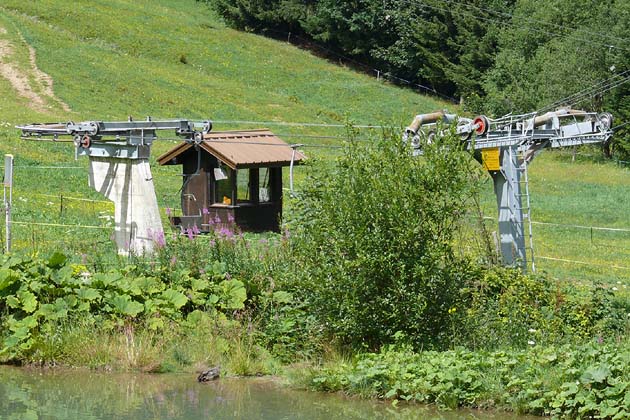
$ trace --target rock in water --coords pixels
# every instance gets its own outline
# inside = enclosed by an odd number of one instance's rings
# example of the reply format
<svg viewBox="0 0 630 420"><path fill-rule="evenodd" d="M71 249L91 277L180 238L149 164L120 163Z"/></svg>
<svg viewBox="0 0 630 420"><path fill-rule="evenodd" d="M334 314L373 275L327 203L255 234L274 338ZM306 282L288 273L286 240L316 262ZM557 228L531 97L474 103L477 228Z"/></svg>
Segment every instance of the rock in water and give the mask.
<svg viewBox="0 0 630 420"><path fill-rule="evenodd" d="M198 382L207 382L218 379L220 376L220 367L216 366L199 374L197 378Z"/></svg>

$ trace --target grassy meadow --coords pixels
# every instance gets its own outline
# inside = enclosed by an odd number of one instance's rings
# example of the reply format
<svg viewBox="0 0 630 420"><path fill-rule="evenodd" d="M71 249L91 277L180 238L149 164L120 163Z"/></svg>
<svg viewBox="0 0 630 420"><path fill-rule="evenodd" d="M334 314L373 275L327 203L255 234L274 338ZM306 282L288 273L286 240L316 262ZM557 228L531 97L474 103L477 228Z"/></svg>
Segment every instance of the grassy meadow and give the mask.
<svg viewBox="0 0 630 420"><path fill-rule="evenodd" d="M469 228L451 235L461 215L476 213L460 204L476 166L457 148L459 137L427 147L423 163L406 154L398 143L375 141L384 134L380 129L348 129L350 123L382 125L400 133L415 114L458 107L375 79L282 42L229 29L203 3L192 0L3 0L0 4L0 153L15 155L13 203L13 254L0 255L0 363L160 372L201 370L221 364L225 375L285 374L292 368L308 388L454 407L492 407L536 414L572 415L578 409L585 415L621 418L628 413L628 333L630 326L630 168L600 159L597 148L585 148L573 161L571 151L545 151L531 165L529 173L537 269L550 276L530 276L453 254L478 249L482 236L468 237ZM28 123L126 119L130 116L214 120L214 130L269 128L289 143L300 143L311 162L324 163L312 177L308 165L296 168L297 199L285 194L285 214L299 215L289 234L245 235L224 228L199 237L170 234L151 257L118 257L112 240L114 206L88 187L87 158L75 160L72 143L21 140L16 125ZM158 167L155 158L178 143L167 134L154 144L151 158L153 177L165 228L167 208L179 212L180 167ZM488 233L496 229L496 206L490 177L485 175L480 205ZM372 148L356 148L342 155L340 147L350 137L374 143Z"/></svg>
<svg viewBox="0 0 630 420"><path fill-rule="evenodd" d="M12 46L10 53L1 57L29 80L33 91L44 96L46 107L34 107L31 101L19 95L8 81L0 77L0 152L14 154L16 161L14 200L14 248L44 252L57 248L79 254L92 254L114 249L110 240L113 206L87 187L86 159L74 160L72 145L21 141L13 125L32 122L80 120L124 120L129 114L136 117L214 119L214 130L261 127L227 122L244 121L383 124L397 128L405 126L416 113L454 106L382 82L321 59L288 44L229 29L205 6L192 0L37 1L4 0L0 8L0 40ZM537 268L559 278L574 281L597 280L627 286L630 282L630 231L590 230L594 227L630 229L630 169L589 157L572 160L569 152L543 152L529 168L533 220L549 224L534 224ZM268 126L288 142L313 146L341 144L346 128L284 126ZM178 208L180 180L177 169L152 166L160 207ZM36 53L36 67L52 77L55 97L46 96L46 84L39 81L28 51L29 45ZM487 218L497 216L489 177L481 204ZM304 147L309 158L332 159L336 149ZM153 159L177 142L165 139L154 144ZM357 137L366 138L380 134L361 129ZM296 188L300 189L301 169L297 170ZM493 220L487 220L488 229L494 229ZM94 228L71 227L77 223ZM595 157L599 151L588 149Z"/></svg>

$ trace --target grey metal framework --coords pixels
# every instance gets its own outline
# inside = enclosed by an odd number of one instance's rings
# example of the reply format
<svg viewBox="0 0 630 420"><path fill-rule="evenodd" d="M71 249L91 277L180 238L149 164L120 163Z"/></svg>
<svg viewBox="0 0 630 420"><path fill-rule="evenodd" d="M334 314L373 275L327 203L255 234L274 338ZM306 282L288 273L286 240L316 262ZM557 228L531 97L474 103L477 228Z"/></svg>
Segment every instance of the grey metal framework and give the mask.
<svg viewBox="0 0 630 420"><path fill-rule="evenodd" d="M16 127L22 131L22 139L32 139L49 137L54 140L68 136L73 138L76 150L75 156L88 156L133 159L148 159L151 145L157 137L157 130L173 130L177 136L186 141L201 143L204 134L208 133L212 128L212 123L208 121L168 120L153 121L149 116L146 120L133 121L130 117L128 121L116 122L92 121L75 123L31 124Z"/></svg>
<svg viewBox="0 0 630 420"><path fill-rule="evenodd" d="M89 185L115 203L115 238L120 254L153 252L155 237L163 231L149 163L150 150L159 130L173 130L177 136L186 142L200 144L203 140L203 136L211 130L212 125L209 121L195 122L187 120L174 120L154 121L149 117L143 121L106 122L101 121L75 122L52 124L35 124L20 126L22 137L27 139L50 138L54 141L62 137L72 137L75 147L75 158L80 155L89 157Z"/></svg>
<svg viewBox="0 0 630 420"><path fill-rule="evenodd" d="M520 265L525 272L528 267L528 249L532 272L535 270L527 167L536 155L546 148L558 148L607 142L612 136L612 115L608 113L598 113L567 109L561 109L540 115L534 113L507 116L494 120L481 115L471 120L441 111L416 116L411 125L404 131L403 140L410 143L416 156L422 154L422 145L432 140L438 120L447 125L456 123L456 132L461 135L467 149L482 151L475 156L482 162L492 177L497 201L500 248L503 260L506 265ZM526 220L528 224L527 232L525 228ZM526 236L530 238L526 246ZM486 163L486 156L491 156ZM494 160L494 166L489 160Z"/></svg>

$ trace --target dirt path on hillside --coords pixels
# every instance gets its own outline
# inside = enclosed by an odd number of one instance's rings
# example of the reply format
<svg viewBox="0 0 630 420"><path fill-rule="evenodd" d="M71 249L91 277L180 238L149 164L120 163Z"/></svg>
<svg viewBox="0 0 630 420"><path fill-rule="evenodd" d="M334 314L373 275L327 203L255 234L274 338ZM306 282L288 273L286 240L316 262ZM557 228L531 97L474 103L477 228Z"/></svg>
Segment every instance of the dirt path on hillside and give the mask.
<svg viewBox="0 0 630 420"><path fill-rule="evenodd" d="M53 81L51 77L39 69L36 64L36 54L34 49L23 40L29 51L29 69L20 69L16 64L11 62L11 58L14 53L16 47L10 43L8 39L0 39L0 76L9 81L13 88L19 96L23 97L29 100L31 108L39 112L47 113L53 103L57 103L64 111L69 112L71 111L70 107L60 99L55 96L53 89ZM0 26L0 35L7 35L7 30Z"/></svg>

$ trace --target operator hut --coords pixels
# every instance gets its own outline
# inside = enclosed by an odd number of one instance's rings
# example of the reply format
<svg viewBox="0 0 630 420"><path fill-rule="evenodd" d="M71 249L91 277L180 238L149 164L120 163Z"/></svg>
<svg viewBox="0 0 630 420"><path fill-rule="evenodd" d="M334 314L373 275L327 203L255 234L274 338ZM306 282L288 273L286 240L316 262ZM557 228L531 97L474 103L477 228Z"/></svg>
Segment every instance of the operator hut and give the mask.
<svg viewBox="0 0 630 420"><path fill-rule="evenodd" d="M183 183L181 195L182 216L171 218L171 223L183 229L195 226L202 232L209 232L217 227L235 224L243 231L279 231L280 221L282 213L282 167L300 163L305 158L303 154L288 145L268 130L250 130L246 131L212 132L206 133L199 142L183 142L158 158L159 165L183 165Z"/></svg>

